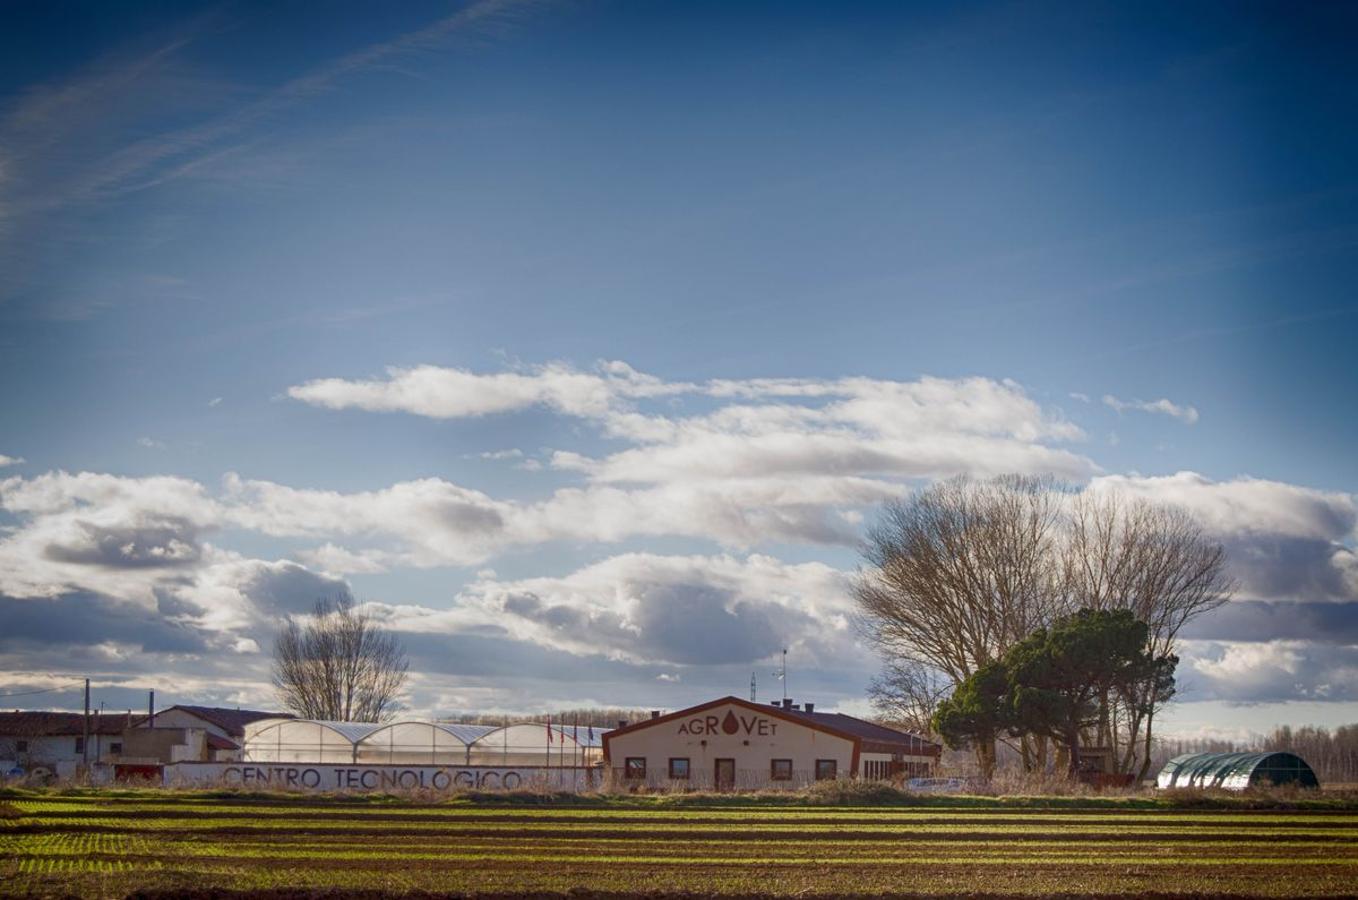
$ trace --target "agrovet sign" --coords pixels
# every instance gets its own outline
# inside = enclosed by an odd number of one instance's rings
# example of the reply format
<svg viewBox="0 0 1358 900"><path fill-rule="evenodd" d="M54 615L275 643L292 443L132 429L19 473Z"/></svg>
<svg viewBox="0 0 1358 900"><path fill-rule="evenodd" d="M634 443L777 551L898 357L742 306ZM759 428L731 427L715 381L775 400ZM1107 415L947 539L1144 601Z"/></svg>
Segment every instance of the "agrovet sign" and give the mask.
<svg viewBox="0 0 1358 900"><path fill-rule="evenodd" d="M470 789L499 790L529 789L584 790L598 787L598 771L584 767L553 767L415 766L244 762L212 763L182 762L163 766L163 784L169 787L240 787L289 790L350 791L428 790L449 791Z"/></svg>

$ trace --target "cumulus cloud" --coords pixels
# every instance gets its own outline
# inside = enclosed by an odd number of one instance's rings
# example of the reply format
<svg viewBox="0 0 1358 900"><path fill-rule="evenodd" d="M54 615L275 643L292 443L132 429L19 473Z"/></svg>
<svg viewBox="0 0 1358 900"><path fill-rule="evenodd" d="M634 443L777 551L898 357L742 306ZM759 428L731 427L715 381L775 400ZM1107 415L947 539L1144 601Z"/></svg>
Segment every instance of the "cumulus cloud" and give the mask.
<svg viewBox="0 0 1358 900"><path fill-rule="evenodd" d="M1118 412L1135 411L1166 415L1190 425L1195 424L1199 418L1198 410L1190 405L1181 405L1164 398L1152 401L1135 400L1123 400L1110 394L1105 394L1102 398L1103 403Z"/></svg>
<svg viewBox="0 0 1358 900"><path fill-rule="evenodd" d="M565 364L557 363L508 372L481 375L463 369L431 366L389 369L385 379L348 380L337 378L316 379L287 389L288 396L314 405L335 409L350 408L378 412L402 412L434 418L466 418L526 409L539 406L569 415L594 418L605 416L620 399L665 396L684 392L688 386L667 384L637 372L622 362L602 364L593 372L583 372Z"/></svg>
<svg viewBox="0 0 1358 900"><path fill-rule="evenodd" d="M2 454L0 454L0 468L22 464L26 461L23 457L14 457Z"/></svg>
<svg viewBox="0 0 1358 900"><path fill-rule="evenodd" d="M602 673L609 665L652 687L683 670L685 686L704 683L697 672L737 671L788 646L820 673L840 672L843 659L869 659L853 642L844 572L820 563L789 564L757 551L781 544L854 544L867 511L926 479L958 473L1051 472L1088 480L1089 491L1113 490L1185 507L1227 546L1242 595L1231 607L1193 624L1184 670L1215 698L1229 695L1231 675L1253 660L1273 672L1292 667L1294 696L1334 695L1344 668L1330 650L1322 666L1308 662L1313 646L1350 646L1358 593L1358 559L1353 550L1358 508L1352 495L1251 478L1217 481L1189 472L1157 477L1098 474L1092 463L1061 445L1085 437L1076 426L1038 404L1013 382L984 379L760 379L670 383L614 362L584 372L559 364L487 375L425 367L369 382L322 381L299 386L294 396L322 406L391 410L447 419L537 408L577 420L602 441L548 454L556 486L537 496L501 497L437 476L342 492L227 474L218 489L176 477L129 478L86 472L0 479L0 507L15 523L0 534L0 592L26 659L46 654L41 636L72 615L100 624L81 647L131 667L140 652L194 658L217 653L258 666L281 617L350 590L344 577L412 567L479 565L522 547L611 544L643 538L682 538L714 543L709 555L618 554L555 577L502 577L487 568L445 601L403 605L388 597L369 606L399 631L427 670L490 678L535 651L550 656L553 671ZM254 559L216 544L236 531L271 537L296 547L284 559ZM522 450L488 450L467 455L524 464Z"/></svg>
<svg viewBox="0 0 1358 900"><path fill-rule="evenodd" d="M1016 382L981 378L893 381L863 378L666 381L617 361L600 363L588 372L560 363L486 374L429 366L391 370L384 379L319 379L288 389L291 397L322 407L407 413L434 418L463 418L538 408L591 423L602 437L629 445L599 457L564 448L549 454L551 468L584 481L536 503L505 504L436 479L402 485L364 497L328 498L326 505L407 506L421 509L406 522L422 522L419 558L482 559L497 546L558 539L607 541L662 534L707 537L740 549L767 540L850 544L857 538L852 525L862 508L901 493L909 480L964 473L1053 472L1079 480L1097 471L1092 461L1058 445L1085 438L1079 427L1034 402ZM471 525L427 514L435 494L485 514ZM284 508L304 499L310 521L323 497L289 495ZM518 458L519 450L481 453L484 458ZM370 509L363 522L391 521L381 510ZM521 467L535 470L537 461L524 460Z"/></svg>
<svg viewBox="0 0 1358 900"><path fill-rule="evenodd" d="M690 665L745 664L770 656L784 646L800 646L811 654L836 642L853 642L849 627L850 606L844 573L820 563L789 564L767 556L669 556L634 553L612 557L561 577L475 581L463 591L450 611L396 605L385 609L384 616L391 628L418 633L463 632L476 628L493 628L514 639L562 649L581 655L597 654L628 661Z"/></svg>
<svg viewBox="0 0 1358 900"><path fill-rule="evenodd" d="M1286 483L1245 477L1218 482L1193 472L1180 472L1166 477L1104 476L1091 480L1089 490L1116 490L1134 497L1178 505L1195 516L1207 532L1226 546L1230 569L1240 582L1242 599L1329 601L1358 600L1358 557L1351 548L1358 522L1358 500L1350 493L1323 491Z"/></svg>
<svg viewBox="0 0 1358 900"><path fill-rule="evenodd" d="M1185 642L1179 671L1183 695L1186 700L1224 700L1237 703L1252 703L1311 700L1351 702L1358 699L1358 646L1325 644L1288 640L1267 642Z"/></svg>
<svg viewBox="0 0 1358 900"><path fill-rule="evenodd" d="M114 588L115 595L153 602L155 585L167 574L199 561L202 551L199 535L218 521L221 509L202 486L191 480L172 477L126 478L104 474L51 472L28 479L16 477L0 480L0 508L19 518L21 525L0 539L0 592L15 596L55 596L71 590Z"/></svg>
<svg viewBox="0 0 1358 900"><path fill-rule="evenodd" d="M1094 490L1113 489L1155 501L1173 503L1187 508L1215 532L1226 534L1274 533L1294 537L1336 540L1352 534L1358 521L1358 501L1349 493L1323 491L1282 482L1247 477L1218 481L1193 472L1184 471L1168 476L1109 475L1094 478L1089 486Z"/></svg>

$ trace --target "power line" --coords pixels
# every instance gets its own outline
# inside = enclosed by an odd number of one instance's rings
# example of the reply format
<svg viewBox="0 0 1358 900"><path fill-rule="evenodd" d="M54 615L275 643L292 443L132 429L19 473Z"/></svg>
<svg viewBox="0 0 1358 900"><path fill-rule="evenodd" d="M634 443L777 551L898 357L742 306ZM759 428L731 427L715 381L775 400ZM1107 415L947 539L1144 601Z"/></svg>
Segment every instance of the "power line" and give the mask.
<svg viewBox="0 0 1358 900"><path fill-rule="evenodd" d="M70 687L55 687L51 688L29 691L0 694L0 699L13 697L28 696L53 692L70 690ZM71 679L75 681L79 681L82 679Z"/></svg>

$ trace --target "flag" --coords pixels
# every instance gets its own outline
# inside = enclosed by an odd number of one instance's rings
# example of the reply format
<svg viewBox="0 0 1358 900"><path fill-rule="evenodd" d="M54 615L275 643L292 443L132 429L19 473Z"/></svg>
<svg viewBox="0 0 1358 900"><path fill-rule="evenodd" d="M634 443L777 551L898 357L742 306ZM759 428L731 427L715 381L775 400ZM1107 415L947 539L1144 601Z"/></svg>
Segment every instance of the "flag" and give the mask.
<svg viewBox="0 0 1358 900"><path fill-rule="evenodd" d="M553 742L551 719L551 715L548 715L546 724L547 740L549 744Z"/></svg>
<svg viewBox="0 0 1358 900"><path fill-rule="evenodd" d="M574 717L573 724L573 728L572 737L574 742L578 745L578 714Z"/></svg>

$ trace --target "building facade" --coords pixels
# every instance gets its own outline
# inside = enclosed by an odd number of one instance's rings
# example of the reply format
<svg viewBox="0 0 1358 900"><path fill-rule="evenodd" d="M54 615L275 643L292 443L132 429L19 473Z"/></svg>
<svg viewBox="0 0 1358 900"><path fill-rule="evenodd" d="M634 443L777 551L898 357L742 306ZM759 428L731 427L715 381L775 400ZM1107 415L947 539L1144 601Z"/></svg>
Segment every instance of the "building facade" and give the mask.
<svg viewBox="0 0 1358 900"><path fill-rule="evenodd" d="M615 785L726 790L746 790L802 787L814 781L841 778L863 778L888 781L933 774L942 747L920 737L842 714L817 712L813 704L797 705L787 701L764 705L729 696L717 700L615 729L603 736L604 759Z"/></svg>
<svg viewBox="0 0 1358 900"><path fill-rule="evenodd" d="M59 778L72 778L83 765L97 765L117 760L124 751L124 733L139 720L129 714L94 714L87 721L82 713L35 711L0 712L0 776L12 772Z"/></svg>

